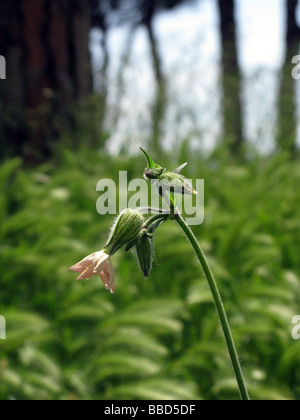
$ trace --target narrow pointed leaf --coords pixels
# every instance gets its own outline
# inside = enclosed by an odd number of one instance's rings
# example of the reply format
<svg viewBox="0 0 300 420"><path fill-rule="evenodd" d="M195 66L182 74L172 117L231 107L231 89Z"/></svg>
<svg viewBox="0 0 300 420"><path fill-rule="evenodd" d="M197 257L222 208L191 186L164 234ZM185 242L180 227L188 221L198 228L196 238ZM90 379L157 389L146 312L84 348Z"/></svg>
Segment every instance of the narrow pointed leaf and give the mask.
<svg viewBox="0 0 300 420"><path fill-rule="evenodd" d="M149 155L146 151L141 148L140 149L143 153L148 163L149 167L149 169L156 168L160 168L160 165L157 165Z"/></svg>
<svg viewBox="0 0 300 420"><path fill-rule="evenodd" d="M180 173L188 164L189 163L185 163L183 164L174 170L174 173L179 174L180 174Z"/></svg>

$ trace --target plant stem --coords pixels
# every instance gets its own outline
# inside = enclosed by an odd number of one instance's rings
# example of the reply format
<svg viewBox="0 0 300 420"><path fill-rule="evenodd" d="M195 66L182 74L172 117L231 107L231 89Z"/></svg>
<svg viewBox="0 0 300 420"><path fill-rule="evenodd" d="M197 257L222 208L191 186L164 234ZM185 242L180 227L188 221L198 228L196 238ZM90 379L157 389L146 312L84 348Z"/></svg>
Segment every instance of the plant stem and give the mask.
<svg viewBox="0 0 300 420"><path fill-rule="evenodd" d="M205 274L210 287L224 334L234 371L236 377L242 400L247 401L251 400L250 399L241 366L236 349L226 313L221 297L218 287L206 258L194 234L190 228L179 213L175 219L186 235L195 251Z"/></svg>
<svg viewBox="0 0 300 420"><path fill-rule="evenodd" d="M161 220L161 221L169 219L170 215L170 213L166 213L168 214L159 214L151 217L151 218L147 220L143 227L144 228L146 229L154 223Z"/></svg>
<svg viewBox="0 0 300 420"><path fill-rule="evenodd" d="M151 213L160 214L170 215L170 210L166 210L157 208L145 207L141 207L137 209L138 211L143 212Z"/></svg>

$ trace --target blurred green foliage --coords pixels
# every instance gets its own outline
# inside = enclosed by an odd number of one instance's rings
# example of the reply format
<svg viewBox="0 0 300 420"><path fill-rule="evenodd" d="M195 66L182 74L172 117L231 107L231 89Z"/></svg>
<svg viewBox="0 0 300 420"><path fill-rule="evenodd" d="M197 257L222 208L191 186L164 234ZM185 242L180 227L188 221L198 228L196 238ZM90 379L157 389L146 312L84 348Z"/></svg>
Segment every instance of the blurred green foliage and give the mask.
<svg viewBox="0 0 300 420"><path fill-rule="evenodd" d="M1 269L0 312L7 319L7 341L0 341L0 399L238 399L238 394L221 331L204 276L186 241L174 223L165 224L156 234L158 263L148 280L144 279L133 257L120 253L113 259L117 274L115 296L107 293L99 279L78 282L68 268L86 255L103 247L113 218L99 216L96 211L96 183L101 178L118 179L118 170L129 170L128 178L141 177L145 163L143 157L114 157L88 150L73 152L65 150L54 160L35 169L23 169L21 160L8 160L0 166L0 265ZM222 293L251 394L252 399L300 399L300 343L291 338L292 317L300 313L300 213L299 164L290 162L285 156L255 157L247 164L242 166L217 152L207 159L183 149L160 162L173 168L183 161L189 160L188 178L205 178L206 215L204 224L194 229L209 259Z"/></svg>

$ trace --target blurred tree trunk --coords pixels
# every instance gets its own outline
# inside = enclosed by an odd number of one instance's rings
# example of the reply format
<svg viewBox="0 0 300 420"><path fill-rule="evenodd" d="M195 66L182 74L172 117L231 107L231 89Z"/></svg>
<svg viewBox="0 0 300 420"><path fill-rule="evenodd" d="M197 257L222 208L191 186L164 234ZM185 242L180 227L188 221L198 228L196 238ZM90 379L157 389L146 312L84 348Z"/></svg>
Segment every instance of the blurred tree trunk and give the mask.
<svg viewBox="0 0 300 420"><path fill-rule="evenodd" d="M113 126L117 126L121 113L122 99L125 93L125 77L124 79L125 72L128 67L130 60L130 56L134 39L135 33L138 26L134 25L129 30L126 42L124 51L122 55L120 66L118 73L117 84L117 93L116 97L117 97L113 121Z"/></svg>
<svg viewBox="0 0 300 420"><path fill-rule="evenodd" d="M161 156L162 150L162 138L163 124L165 115L167 98L166 97L166 86L162 68L162 64L157 41L153 28L153 21L158 1L154 0L151 3L147 0L142 0L142 9L144 12L144 16L141 23L145 25L149 40L151 51L154 72L156 83L156 94L152 109L152 146L154 154L158 157Z"/></svg>
<svg viewBox="0 0 300 420"><path fill-rule="evenodd" d="M156 86L156 93L155 98L152 109L152 119L153 123L152 130L152 139L154 151L157 157L161 156L162 150L162 145L163 125L165 118L167 100L166 87L166 83L163 75L161 59L158 50L158 46L153 30L151 22L147 28L151 47L153 64L155 74Z"/></svg>
<svg viewBox="0 0 300 420"><path fill-rule="evenodd" d="M234 0L218 0L219 5L220 23L220 28L222 43L222 55L223 77L223 93L224 133L225 139L229 144L232 154L236 156L242 156L244 141L243 135L242 116L241 85L241 76L238 62L237 45L237 34L235 18L235 5Z"/></svg>
<svg viewBox="0 0 300 420"><path fill-rule="evenodd" d="M295 156L296 150L297 129L296 112L296 94L295 90L296 84L291 74L293 66L292 59L294 56L299 54L300 30L296 21L296 11L298 0L285 0L286 12L286 55L282 70L280 91L279 96L279 110L278 123L277 144L279 149L287 151L293 156Z"/></svg>
<svg viewBox="0 0 300 420"><path fill-rule="evenodd" d="M0 11L0 54L5 56L7 61L7 77L1 103L5 113L5 120L3 124L6 147L11 146L14 153L25 154L30 160L38 160L48 154L53 139L57 137L62 130L70 127L72 108L82 104L92 90L92 82L89 52L89 32L91 24L89 0L1 0Z"/></svg>

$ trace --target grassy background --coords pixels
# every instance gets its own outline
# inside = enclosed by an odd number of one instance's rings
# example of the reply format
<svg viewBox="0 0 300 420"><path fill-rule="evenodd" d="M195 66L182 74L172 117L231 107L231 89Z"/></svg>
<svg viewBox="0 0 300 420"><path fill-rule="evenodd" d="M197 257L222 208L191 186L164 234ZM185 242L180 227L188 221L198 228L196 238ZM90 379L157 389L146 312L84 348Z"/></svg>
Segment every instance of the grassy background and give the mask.
<svg viewBox="0 0 300 420"><path fill-rule="evenodd" d="M1 269L0 312L7 319L7 341L0 341L0 399L237 399L238 395L221 331L204 276L190 250L189 245L174 223L167 224L157 232L156 242L159 267L155 267L148 280L144 279L133 257L120 253L113 259L117 274L115 295L108 294L99 280L77 282L68 268L86 255L103 247L112 218L99 216L96 211L96 184L99 179L107 177L118 180L118 170L129 170L128 178L140 177L144 168L144 157L113 157L83 149L77 153L64 150L54 161L34 169L24 169L20 160L9 160L0 166L0 265ZM206 216L204 224L194 229L209 259L221 290L252 397L256 399L300 399L300 343L291 338L292 317L300 313L300 258L300 213L299 164L290 162L284 155L269 157L254 157L244 166L217 152L205 159L183 149L161 161L172 168L188 159L189 166L185 173L189 177L205 179Z"/></svg>

